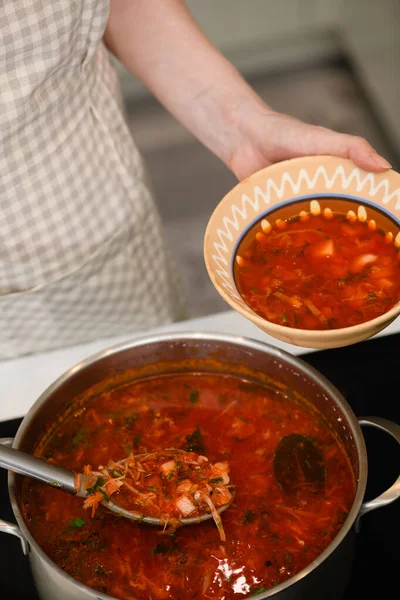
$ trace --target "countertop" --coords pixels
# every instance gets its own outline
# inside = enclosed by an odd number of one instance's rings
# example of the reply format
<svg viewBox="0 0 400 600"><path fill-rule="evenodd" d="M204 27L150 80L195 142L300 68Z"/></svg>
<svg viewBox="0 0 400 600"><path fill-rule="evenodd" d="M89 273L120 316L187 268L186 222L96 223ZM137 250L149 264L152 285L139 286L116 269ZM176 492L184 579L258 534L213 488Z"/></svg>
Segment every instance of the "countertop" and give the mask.
<svg viewBox="0 0 400 600"><path fill-rule="evenodd" d="M35 401L45 389L61 375L82 360L110 347L145 335L176 331L204 331L225 333L248 337L271 344L296 355L303 355L313 350L297 347L275 339L260 330L248 320L230 309L224 312L200 318L174 323L133 336L128 336L105 339L90 343L66 348L50 352L27 356L13 360L0 361L0 421L23 417ZM400 332L400 317L383 331L376 338L393 334Z"/></svg>

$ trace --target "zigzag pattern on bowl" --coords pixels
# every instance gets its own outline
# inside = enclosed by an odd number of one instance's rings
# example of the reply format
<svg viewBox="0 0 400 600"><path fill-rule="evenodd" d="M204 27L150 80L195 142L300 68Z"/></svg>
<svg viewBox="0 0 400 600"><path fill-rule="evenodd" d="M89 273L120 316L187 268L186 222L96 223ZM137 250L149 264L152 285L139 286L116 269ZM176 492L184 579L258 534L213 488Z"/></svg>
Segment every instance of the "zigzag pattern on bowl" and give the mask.
<svg viewBox="0 0 400 600"><path fill-rule="evenodd" d="M372 199L378 194L382 195L382 203L386 205L393 201L395 202L393 209L400 210L400 188L391 191L389 181L385 178L376 184L374 174L362 172L356 167L347 176L343 166L339 165L334 171L333 176L329 176L324 166L319 166L311 176L304 167L300 170L297 179L293 180L288 171L284 172L279 183L271 178L267 178L265 192L258 186L254 187L253 199L246 194L241 195L241 205L231 204L231 216L223 216L223 228L216 229L219 242L214 242L215 254L211 255L218 268L216 272L220 279L220 285L226 289L227 293L238 301L245 307L247 307L232 284L233 280L230 272L229 249L226 244L226 240L232 243L235 238L233 231L240 232L243 228L243 222L249 222L259 215L262 204L268 207L274 194L276 198L281 199L285 194L288 185L295 199L304 184L310 192L315 190L318 182L321 186L321 180L326 192L331 190L337 182L344 192L355 183L356 191Z"/></svg>

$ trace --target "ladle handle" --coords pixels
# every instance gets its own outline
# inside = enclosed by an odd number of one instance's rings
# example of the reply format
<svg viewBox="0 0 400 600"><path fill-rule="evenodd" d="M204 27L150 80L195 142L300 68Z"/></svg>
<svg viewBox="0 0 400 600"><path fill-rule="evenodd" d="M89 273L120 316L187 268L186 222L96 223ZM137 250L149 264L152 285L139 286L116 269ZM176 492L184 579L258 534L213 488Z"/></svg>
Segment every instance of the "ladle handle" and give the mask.
<svg viewBox="0 0 400 600"><path fill-rule="evenodd" d="M50 486L57 488L70 494L76 494L73 472L59 466L54 465L43 460L10 447L0 444L0 467L7 469L12 471L41 481Z"/></svg>

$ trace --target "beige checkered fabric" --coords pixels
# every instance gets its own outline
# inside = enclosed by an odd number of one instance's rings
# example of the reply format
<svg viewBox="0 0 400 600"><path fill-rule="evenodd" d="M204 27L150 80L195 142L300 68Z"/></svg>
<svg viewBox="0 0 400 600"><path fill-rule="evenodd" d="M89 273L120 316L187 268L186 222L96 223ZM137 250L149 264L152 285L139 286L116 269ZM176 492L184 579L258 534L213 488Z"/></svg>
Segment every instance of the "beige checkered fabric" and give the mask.
<svg viewBox="0 0 400 600"><path fill-rule="evenodd" d="M181 318L185 315L182 294L163 239L160 221L145 178L144 168L123 117L118 79L101 41L108 15L108 0L72 0L57 2L46 0L0 0L0 359L132 332Z"/></svg>

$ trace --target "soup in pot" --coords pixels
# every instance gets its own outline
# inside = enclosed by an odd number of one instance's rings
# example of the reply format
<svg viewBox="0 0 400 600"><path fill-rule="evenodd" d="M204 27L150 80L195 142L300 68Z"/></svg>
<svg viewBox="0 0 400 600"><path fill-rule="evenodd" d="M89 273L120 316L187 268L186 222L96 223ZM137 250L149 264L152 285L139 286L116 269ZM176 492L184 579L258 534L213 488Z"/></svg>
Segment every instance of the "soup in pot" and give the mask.
<svg viewBox="0 0 400 600"><path fill-rule="evenodd" d="M205 456L213 463L227 463L235 492L233 502L222 516L225 538L223 542L212 520L166 532L159 528L118 517L99 505L92 518L91 511L83 509L83 500L29 479L24 480L22 500L25 520L32 534L48 556L63 570L87 586L122 600L187 600L200 597L226 600L253 595L278 585L311 563L332 541L342 526L355 498L356 482L347 455L324 418L311 406L274 386L268 387L230 375L198 373L181 373L144 379L103 393L75 407L37 446L36 455L78 472L83 472L85 466L105 464L110 458L117 462L128 455L175 448ZM325 468L325 484L317 493L312 493L304 486L291 493L281 487L275 477L273 464L276 448L283 437L293 433L305 435L322 454ZM154 485L149 476L149 491ZM112 498L118 502L118 491Z"/></svg>

